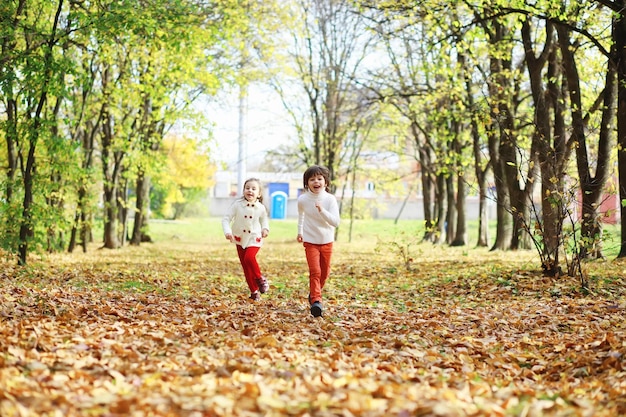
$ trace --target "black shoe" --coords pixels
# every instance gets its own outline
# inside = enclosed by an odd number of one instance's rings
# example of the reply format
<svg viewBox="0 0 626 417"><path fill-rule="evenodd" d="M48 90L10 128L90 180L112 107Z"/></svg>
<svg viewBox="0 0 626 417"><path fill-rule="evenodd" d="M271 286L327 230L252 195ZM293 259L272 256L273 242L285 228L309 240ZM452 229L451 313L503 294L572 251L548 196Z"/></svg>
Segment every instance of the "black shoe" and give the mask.
<svg viewBox="0 0 626 417"><path fill-rule="evenodd" d="M250 298L251 300L256 301L260 300L260 296L259 291L254 291L256 292L251 293Z"/></svg>
<svg viewBox="0 0 626 417"><path fill-rule="evenodd" d="M323 311L323 307L321 303L322 302L316 301L311 306L310 310L311 314L315 317L319 317L322 316Z"/></svg>

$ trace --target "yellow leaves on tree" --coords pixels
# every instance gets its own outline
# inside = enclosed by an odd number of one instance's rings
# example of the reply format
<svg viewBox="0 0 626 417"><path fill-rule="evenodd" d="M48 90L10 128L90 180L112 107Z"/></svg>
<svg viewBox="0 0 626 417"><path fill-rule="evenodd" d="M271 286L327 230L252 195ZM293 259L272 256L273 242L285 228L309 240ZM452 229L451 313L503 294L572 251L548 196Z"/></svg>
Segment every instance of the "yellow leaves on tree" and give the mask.
<svg viewBox="0 0 626 417"><path fill-rule="evenodd" d="M197 141L191 138L175 136L169 136L164 139L162 148L166 158L166 168L160 178L160 182L165 191L162 213L167 216L176 217L187 204L198 201L206 195L206 191L211 184L211 179L215 169L207 153L201 150Z"/></svg>

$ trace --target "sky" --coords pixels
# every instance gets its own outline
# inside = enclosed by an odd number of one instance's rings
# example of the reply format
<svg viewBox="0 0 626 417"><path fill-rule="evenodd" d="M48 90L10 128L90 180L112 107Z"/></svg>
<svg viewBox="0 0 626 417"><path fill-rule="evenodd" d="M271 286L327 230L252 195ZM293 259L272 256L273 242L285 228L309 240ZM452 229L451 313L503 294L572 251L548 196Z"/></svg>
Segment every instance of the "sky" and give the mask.
<svg viewBox="0 0 626 417"><path fill-rule="evenodd" d="M293 128L290 126L288 116L276 92L267 86L257 85L252 85L249 90L246 121L244 125L246 126L247 154L248 166L262 161L266 152L280 145L289 143L293 138ZM207 105L208 117L214 124L214 136L217 146L216 161L226 163L229 169L236 170L238 158L239 116L239 101L238 92L234 91Z"/></svg>

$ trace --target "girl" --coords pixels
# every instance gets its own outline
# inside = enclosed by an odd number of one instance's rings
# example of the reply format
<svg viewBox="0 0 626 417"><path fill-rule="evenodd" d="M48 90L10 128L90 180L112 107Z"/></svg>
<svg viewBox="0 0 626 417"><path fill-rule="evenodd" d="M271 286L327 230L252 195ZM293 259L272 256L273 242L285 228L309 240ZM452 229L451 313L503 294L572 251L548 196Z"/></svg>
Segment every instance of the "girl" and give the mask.
<svg viewBox="0 0 626 417"><path fill-rule="evenodd" d="M338 227L340 220L338 205L336 197L328 192L329 178L330 174L327 168L315 165L308 168L303 175L303 184L305 191L298 198L298 230L297 241L303 243L309 271L309 294L310 312L315 317L321 317L323 312L322 299L322 290L330 272L330 264L336 227Z"/></svg>
<svg viewBox="0 0 626 417"><path fill-rule="evenodd" d="M243 196L232 204L222 220L223 231L226 239L236 244L237 251L247 284L251 293L250 298L255 301L260 299L260 293L265 293L269 288L269 283L262 275L256 259L256 255L263 243L263 239L269 235L269 224L267 208L262 204L262 193L260 179L252 178L246 180L243 186Z"/></svg>

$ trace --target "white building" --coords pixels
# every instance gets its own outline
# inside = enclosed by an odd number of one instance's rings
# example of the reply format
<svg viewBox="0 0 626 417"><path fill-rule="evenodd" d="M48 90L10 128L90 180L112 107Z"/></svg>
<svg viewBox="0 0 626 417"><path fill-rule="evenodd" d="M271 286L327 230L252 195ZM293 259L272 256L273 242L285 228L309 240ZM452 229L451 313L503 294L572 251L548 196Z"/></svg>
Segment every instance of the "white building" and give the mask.
<svg viewBox="0 0 626 417"><path fill-rule="evenodd" d="M257 178L262 181L263 193L263 201L270 213L270 217L274 219L297 218L297 198L303 190L303 173L289 173L247 172L247 178ZM354 196L368 212L369 217L393 219L397 217L406 220L420 220L424 218L423 207L423 200L420 194L413 193L407 197L384 197L377 194L375 184L367 180ZM242 190L237 190L237 172L219 171L215 175L215 184L210 194L209 203L209 211L212 216L223 216L234 200L242 196ZM479 200L477 196L468 196L466 200L467 219L478 219ZM495 202L488 202L488 217L495 220ZM347 201L352 195L352 189L348 188L344 190L338 190L337 197L343 192Z"/></svg>

